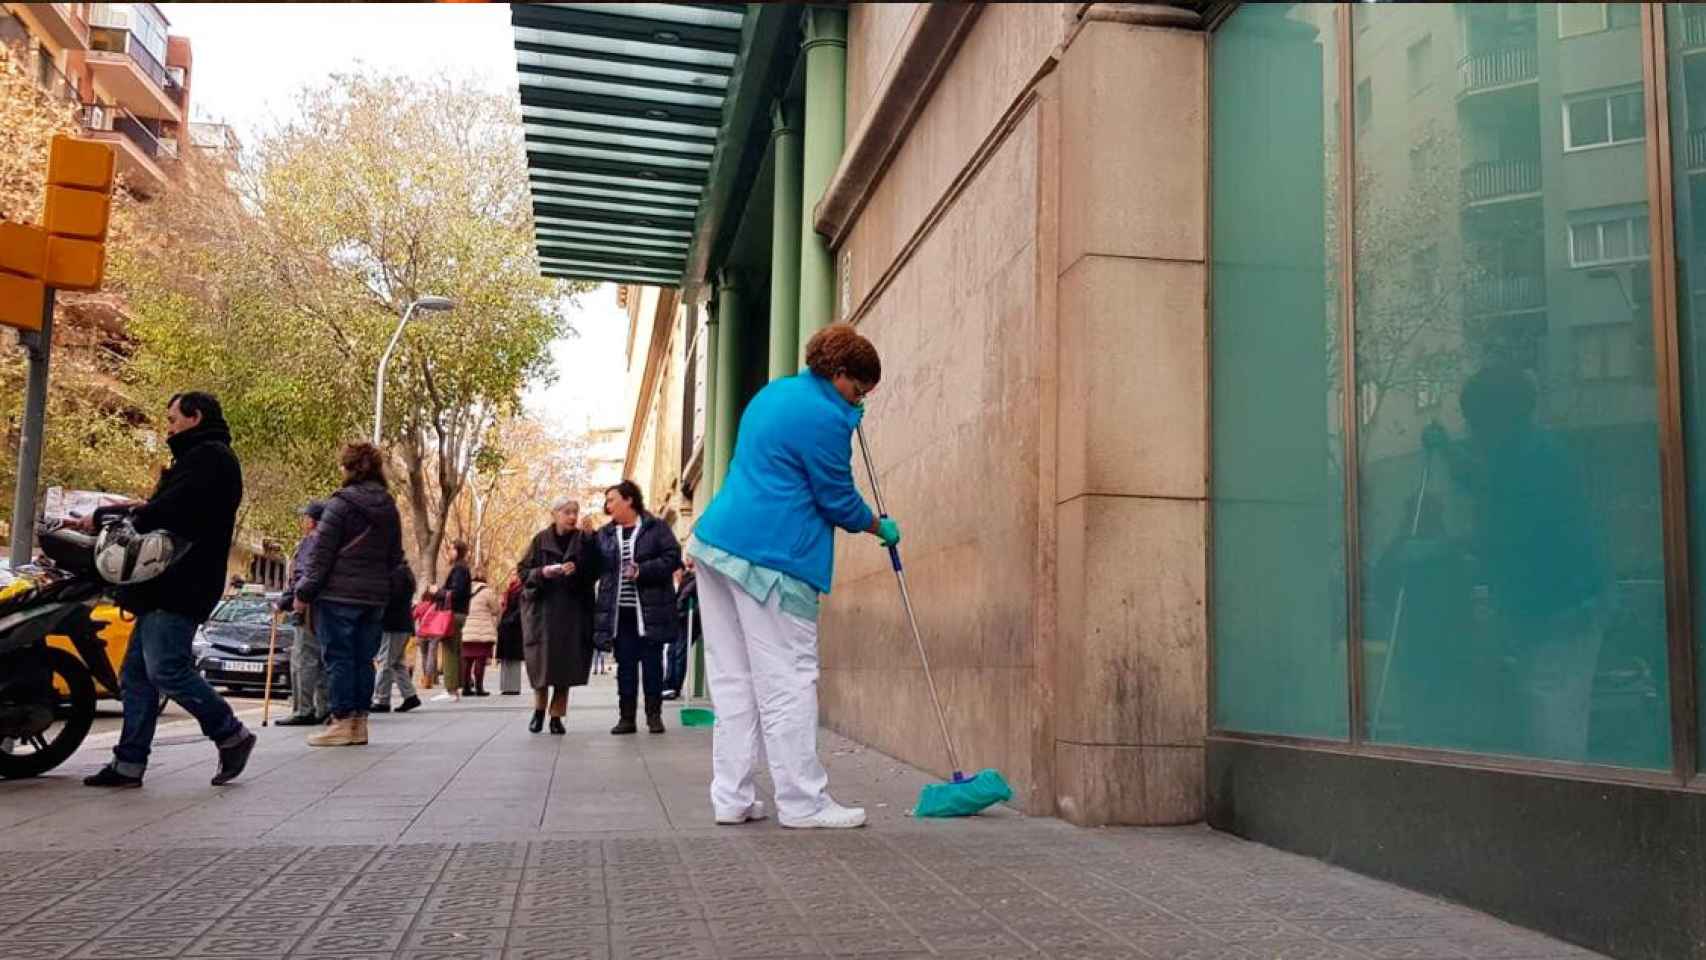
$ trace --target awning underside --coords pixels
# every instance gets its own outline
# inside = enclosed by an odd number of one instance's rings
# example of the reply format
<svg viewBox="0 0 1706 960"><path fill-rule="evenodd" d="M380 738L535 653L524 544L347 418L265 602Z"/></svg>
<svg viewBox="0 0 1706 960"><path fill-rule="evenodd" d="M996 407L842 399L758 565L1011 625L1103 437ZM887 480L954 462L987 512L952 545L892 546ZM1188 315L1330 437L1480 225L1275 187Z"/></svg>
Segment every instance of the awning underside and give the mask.
<svg viewBox="0 0 1706 960"><path fill-rule="evenodd" d="M543 271L547 276L675 286L681 282L739 54L744 12L742 4L606 3L516 4L511 5L538 251Z"/></svg>

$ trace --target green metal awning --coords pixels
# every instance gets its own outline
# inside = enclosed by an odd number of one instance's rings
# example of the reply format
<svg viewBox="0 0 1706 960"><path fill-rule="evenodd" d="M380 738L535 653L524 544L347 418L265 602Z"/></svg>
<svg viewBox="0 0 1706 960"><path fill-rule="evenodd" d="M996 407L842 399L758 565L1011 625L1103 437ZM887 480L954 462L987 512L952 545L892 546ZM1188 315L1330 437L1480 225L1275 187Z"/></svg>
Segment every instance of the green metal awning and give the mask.
<svg viewBox="0 0 1706 960"><path fill-rule="evenodd" d="M738 84L746 6L720 3L515 3L511 7L538 253L543 273L554 277L673 286L682 284L709 184L716 166L726 106Z"/></svg>

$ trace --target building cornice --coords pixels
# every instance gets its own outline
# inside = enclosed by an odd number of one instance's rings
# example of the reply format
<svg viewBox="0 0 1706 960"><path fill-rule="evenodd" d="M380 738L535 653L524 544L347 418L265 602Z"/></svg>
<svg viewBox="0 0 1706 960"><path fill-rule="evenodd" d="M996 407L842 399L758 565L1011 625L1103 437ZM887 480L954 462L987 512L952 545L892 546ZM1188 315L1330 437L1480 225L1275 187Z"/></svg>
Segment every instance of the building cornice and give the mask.
<svg viewBox="0 0 1706 960"><path fill-rule="evenodd" d="M895 61L873 95L869 106L851 137L837 169L813 213L813 228L827 239L831 249L839 246L928 100L984 5L970 2L939 2L920 4L902 38Z"/></svg>

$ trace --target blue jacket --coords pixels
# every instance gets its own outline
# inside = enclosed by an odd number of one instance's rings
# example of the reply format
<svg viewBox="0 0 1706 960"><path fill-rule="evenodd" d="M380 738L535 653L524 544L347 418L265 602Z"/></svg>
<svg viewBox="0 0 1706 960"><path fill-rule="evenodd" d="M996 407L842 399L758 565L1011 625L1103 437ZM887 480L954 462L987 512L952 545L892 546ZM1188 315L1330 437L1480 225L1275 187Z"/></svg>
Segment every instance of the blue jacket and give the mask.
<svg viewBox="0 0 1706 960"><path fill-rule="evenodd" d="M741 418L735 449L725 482L696 525L694 537L755 564L788 574L827 594L833 580L833 527L863 533L876 519L853 483L851 439L862 412L838 394L831 382L809 371L771 382L752 399Z"/></svg>

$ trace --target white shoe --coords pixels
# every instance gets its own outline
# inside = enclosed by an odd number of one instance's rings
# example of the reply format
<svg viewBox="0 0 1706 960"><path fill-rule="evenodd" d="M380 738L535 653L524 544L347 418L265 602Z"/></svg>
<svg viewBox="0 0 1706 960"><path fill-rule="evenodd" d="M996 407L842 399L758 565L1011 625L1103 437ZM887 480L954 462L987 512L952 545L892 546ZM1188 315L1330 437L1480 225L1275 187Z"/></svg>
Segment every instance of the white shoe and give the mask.
<svg viewBox="0 0 1706 960"><path fill-rule="evenodd" d="M782 818L781 823L783 827L795 829L847 829L863 827L866 822L866 814L863 808L841 806L831 800L828 805L817 813L807 818L791 821Z"/></svg>
<svg viewBox="0 0 1706 960"><path fill-rule="evenodd" d="M455 699L450 693L439 693L431 698L432 701L437 702L448 702Z"/></svg>
<svg viewBox="0 0 1706 960"><path fill-rule="evenodd" d="M768 815L764 802L760 800L753 803L744 811L734 814L718 814L714 820L718 825L736 825L754 821L761 821L767 819Z"/></svg>

